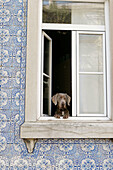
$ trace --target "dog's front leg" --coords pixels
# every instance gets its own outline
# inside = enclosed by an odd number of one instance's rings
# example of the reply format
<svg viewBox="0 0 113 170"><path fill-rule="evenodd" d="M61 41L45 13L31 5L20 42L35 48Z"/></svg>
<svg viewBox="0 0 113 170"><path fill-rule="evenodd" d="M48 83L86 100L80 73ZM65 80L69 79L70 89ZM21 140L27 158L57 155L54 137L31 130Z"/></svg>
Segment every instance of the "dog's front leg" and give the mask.
<svg viewBox="0 0 113 170"><path fill-rule="evenodd" d="M54 117L60 119L61 113L57 110L55 113Z"/></svg>
<svg viewBox="0 0 113 170"><path fill-rule="evenodd" d="M67 110L63 112L65 113L64 114L63 119L67 119L69 116L69 111Z"/></svg>

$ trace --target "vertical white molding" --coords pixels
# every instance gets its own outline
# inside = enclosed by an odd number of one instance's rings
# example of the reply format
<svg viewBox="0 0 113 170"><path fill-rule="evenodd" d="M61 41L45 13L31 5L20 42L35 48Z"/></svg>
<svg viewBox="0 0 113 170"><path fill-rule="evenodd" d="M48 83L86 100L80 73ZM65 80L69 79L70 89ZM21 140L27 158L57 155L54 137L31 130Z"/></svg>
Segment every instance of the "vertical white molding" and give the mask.
<svg viewBox="0 0 113 170"><path fill-rule="evenodd" d="M109 23L110 16L109 18L110 14L109 4L108 0L106 0L105 3L105 18L106 34L106 64L107 62L106 67L107 73L106 77L107 75L106 81L107 79L107 115L111 120L111 61L110 46L110 21Z"/></svg>
<svg viewBox="0 0 113 170"><path fill-rule="evenodd" d="M25 121L36 121L36 120L40 115L40 100L41 92L40 88L41 84L41 62L41 23L42 19L41 15L42 9L42 0L29 0L28 3L28 11L27 30L27 54L26 73L26 89L25 108Z"/></svg>
<svg viewBox="0 0 113 170"><path fill-rule="evenodd" d="M37 11L38 15L38 19L37 23L38 21L38 25L37 32L38 30L37 35L37 54L38 52L37 57L37 120L41 115L41 54L42 56L41 52L42 50L41 51L42 46L41 48L42 43L41 45L42 33L41 27L42 21L42 0L38 0L38 9Z"/></svg>
<svg viewBox="0 0 113 170"><path fill-rule="evenodd" d="M109 71L110 73L108 74L112 75L110 77L111 82L110 80L110 89L112 90L109 91L110 95L109 98L110 96L111 111L110 109L111 117L112 121L113 119L113 0L109 0L109 17L110 15L109 20L110 22L109 23L110 27L109 31L110 29L109 39L110 45L109 43L110 57L109 64L110 66Z"/></svg>
<svg viewBox="0 0 113 170"><path fill-rule="evenodd" d="M76 116L77 108L76 109L77 103L77 94L76 85L77 81L76 83L76 77L77 65L76 61L77 55L76 57L77 53L77 50L76 43L77 45L76 40L77 38L76 31L72 31L72 36L71 34L72 38L72 116Z"/></svg>

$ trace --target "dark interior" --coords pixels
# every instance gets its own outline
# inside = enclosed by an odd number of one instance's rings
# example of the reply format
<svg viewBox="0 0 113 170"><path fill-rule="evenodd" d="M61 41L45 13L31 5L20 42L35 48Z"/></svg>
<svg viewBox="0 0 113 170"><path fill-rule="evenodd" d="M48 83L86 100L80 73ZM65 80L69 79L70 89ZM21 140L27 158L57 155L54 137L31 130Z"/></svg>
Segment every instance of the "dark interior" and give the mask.
<svg viewBox="0 0 113 170"><path fill-rule="evenodd" d="M71 31L62 31L44 30L52 39L52 96L56 94L57 93L67 93L72 99L71 78ZM53 116L55 112L56 108L56 107L52 102L52 111L51 115ZM70 111L70 116L71 114L72 106L71 104L69 108L68 106L68 110Z"/></svg>

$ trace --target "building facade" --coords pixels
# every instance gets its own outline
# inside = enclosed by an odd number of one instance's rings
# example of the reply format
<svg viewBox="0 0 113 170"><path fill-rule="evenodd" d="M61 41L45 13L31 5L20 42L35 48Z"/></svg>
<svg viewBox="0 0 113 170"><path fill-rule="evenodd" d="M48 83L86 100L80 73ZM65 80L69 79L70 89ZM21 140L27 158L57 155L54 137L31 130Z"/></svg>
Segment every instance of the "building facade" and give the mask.
<svg viewBox="0 0 113 170"><path fill-rule="evenodd" d="M9 169L13 170L17 169L21 170L26 169L33 170L31 169L50 170L72 170L70 169L97 170L111 170L113 167L113 143L112 139L39 139L36 143L33 153L28 153L26 146L24 142L20 137L20 126L23 124L25 115L25 94L26 80L25 82L26 74L26 58L27 36L27 0L0 0L0 169Z"/></svg>

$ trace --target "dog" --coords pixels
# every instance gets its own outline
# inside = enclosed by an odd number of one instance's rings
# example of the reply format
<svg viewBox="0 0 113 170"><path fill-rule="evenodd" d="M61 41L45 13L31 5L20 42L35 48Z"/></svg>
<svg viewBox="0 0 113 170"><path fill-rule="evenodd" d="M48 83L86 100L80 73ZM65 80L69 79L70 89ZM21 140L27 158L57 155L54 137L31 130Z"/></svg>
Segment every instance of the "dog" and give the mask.
<svg viewBox="0 0 113 170"><path fill-rule="evenodd" d="M67 119L69 116L69 112L67 108L66 103L69 107L70 105L71 97L65 93L58 93L52 97L52 101L56 106L57 104L57 109L54 116L55 118L59 118L59 120L62 115L63 117L63 119Z"/></svg>

